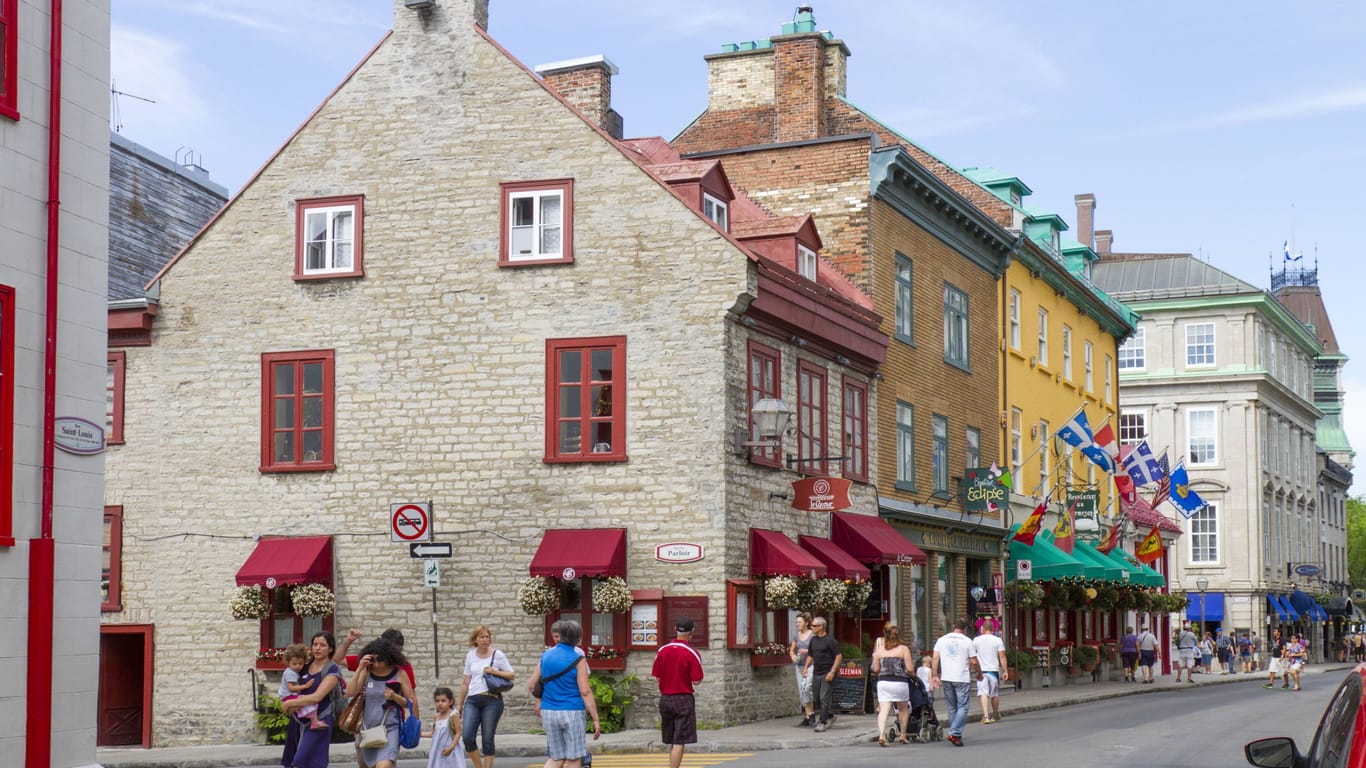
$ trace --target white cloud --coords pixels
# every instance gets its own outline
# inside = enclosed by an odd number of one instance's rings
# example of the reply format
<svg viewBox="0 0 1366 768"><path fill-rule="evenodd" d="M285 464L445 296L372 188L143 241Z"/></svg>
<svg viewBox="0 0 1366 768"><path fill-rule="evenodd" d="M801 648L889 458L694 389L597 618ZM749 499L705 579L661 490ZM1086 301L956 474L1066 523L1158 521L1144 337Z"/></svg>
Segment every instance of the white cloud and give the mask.
<svg viewBox="0 0 1366 768"><path fill-rule="evenodd" d="M156 102L152 104L125 96L117 100L119 114L114 117L125 125L136 127L140 143L148 143L152 138L161 139L160 143L151 146L164 146L171 137L172 131L208 120L210 107L200 96L201 89L195 85L193 57L184 44L171 38L115 24L111 28L111 77L119 91Z"/></svg>
<svg viewBox="0 0 1366 768"><path fill-rule="evenodd" d="M1108 138L1133 138L1208 131L1213 129L1291 121L1366 109L1366 84L1353 84L1312 92L1284 94L1272 100L1232 108L1213 114L1158 124L1112 135Z"/></svg>

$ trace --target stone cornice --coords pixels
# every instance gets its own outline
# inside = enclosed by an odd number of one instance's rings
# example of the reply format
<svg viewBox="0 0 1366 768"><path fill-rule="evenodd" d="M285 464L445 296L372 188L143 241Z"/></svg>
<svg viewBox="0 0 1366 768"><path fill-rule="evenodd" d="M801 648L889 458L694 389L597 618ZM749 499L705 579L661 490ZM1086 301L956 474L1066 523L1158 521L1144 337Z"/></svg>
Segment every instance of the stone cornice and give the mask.
<svg viewBox="0 0 1366 768"><path fill-rule="evenodd" d="M1305 326L1269 294L1260 292L1227 295L1193 296L1170 299L1148 300L1120 300L1145 317L1158 313L1231 308L1238 307L1253 307L1259 309L1273 325L1292 338L1303 351L1315 357L1323 355L1323 347Z"/></svg>
<svg viewBox="0 0 1366 768"><path fill-rule="evenodd" d="M1024 238L1022 246L1015 251L1014 257L1032 272L1038 274L1049 287L1062 294L1071 303L1097 322L1104 331L1119 340L1125 339L1133 332L1134 326L1129 318L1122 317L1062 264L1045 252L1031 240Z"/></svg>

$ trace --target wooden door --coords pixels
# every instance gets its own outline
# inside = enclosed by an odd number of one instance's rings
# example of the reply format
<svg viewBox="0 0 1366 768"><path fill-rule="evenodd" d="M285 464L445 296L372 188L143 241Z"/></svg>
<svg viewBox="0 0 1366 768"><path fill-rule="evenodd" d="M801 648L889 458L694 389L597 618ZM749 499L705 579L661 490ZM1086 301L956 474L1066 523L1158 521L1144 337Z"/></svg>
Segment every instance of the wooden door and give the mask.
<svg viewBox="0 0 1366 768"><path fill-rule="evenodd" d="M109 631L115 627L102 628L100 644L97 745L102 746L148 745L150 713L145 708L150 700L150 632Z"/></svg>

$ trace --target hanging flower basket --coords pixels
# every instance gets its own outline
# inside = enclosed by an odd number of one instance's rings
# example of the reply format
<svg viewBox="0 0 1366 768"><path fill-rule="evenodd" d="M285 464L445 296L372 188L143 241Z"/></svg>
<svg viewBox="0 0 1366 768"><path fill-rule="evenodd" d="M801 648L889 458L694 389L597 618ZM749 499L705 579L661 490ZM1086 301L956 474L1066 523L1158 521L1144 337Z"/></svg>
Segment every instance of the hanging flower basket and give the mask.
<svg viewBox="0 0 1366 768"><path fill-rule="evenodd" d="M818 600L819 580L810 578L798 578L797 582L798 594L796 607L801 611L815 613L821 610Z"/></svg>
<svg viewBox="0 0 1366 768"><path fill-rule="evenodd" d="M862 613L872 592L872 586L871 581L864 580L851 582L845 585L846 591L843 608L846 612L856 615Z"/></svg>
<svg viewBox="0 0 1366 768"><path fill-rule="evenodd" d="M1032 581L1016 581L1006 592L1007 600L1020 608L1031 609L1038 607L1042 602L1044 595L1044 589Z"/></svg>
<svg viewBox="0 0 1366 768"><path fill-rule="evenodd" d="M630 611L633 601L630 591L622 577L613 576L594 584L592 590L594 611L601 613L625 613Z"/></svg>
<svg viewBox="0 0 1366 768"><path fill-rule="evenodd" d="M800 588L797 580L788 576L776 576L766 579L764 587L765 600L769 608L776 609L786 609L799 607L799 596Z"/></svg>
<svg viewBox="0 0 1366 768"><path fill-rule="evenodd" d="M560 593L556 585L543 577L534 576L524 579L520 584L517 591L517 597L522 610L529 615L547 615L557 610L560 605Z"/></svg>
<svg viewBox="0 0 1366 768"><path fill-rule="evenodd" d="M291 600L295 614L304 617L324 617L330 615L334 612L336 604L335 596L324 585L317 583L296 585L291 591Z"/></svg>
<svg viewBox="0 0 1366 768"><path fill-rule="evenodd" d="M839 579L819 579L817 582L815 602L815 606L818 610L837 611L844 609L847 592L846 585Z"/></svg>
<svg viewBox="0 0 1366 768"><path fill-rule="evenodd" d="M250 585L237 588L229 602L229 607L234 620L253 620L263 618L267 613L265 600L261 590L258 586Z"/></svg>

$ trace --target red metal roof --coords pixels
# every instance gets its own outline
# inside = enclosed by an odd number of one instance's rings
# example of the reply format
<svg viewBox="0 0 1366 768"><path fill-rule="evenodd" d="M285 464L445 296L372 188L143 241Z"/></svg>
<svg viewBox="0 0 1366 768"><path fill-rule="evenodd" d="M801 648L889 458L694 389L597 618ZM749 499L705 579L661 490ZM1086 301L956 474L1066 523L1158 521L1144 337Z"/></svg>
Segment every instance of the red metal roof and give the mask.
<svg viewBox="0 0 1366 768"><path fill-rule="evenodd" d="M799 535L798 544L827 566L827 577L841 579L868 580L871 576L871 571L852 556L829 539L804 535Z"/></svg>
<svg viewBox="0 0 1366 768"><path fill-rule="evenodd" d="M596 528L592 529L554 529L546 531L530 565L530 575L552 578L563 578L565 569L572 568L575 574L569 578L622 576L626 575L626 528Z"/></svg>
<svg viewBox="0 0 1366 768"><path fill-rule="evenodd" d="M332 540L330 536L263 538L236 574L236 582L239 586L267 584L270 579L274 580L273 585L283 585L303 583L318 583L331 584L333 575Z"/></svg>
<svg viewBox="0 0 1366 768"><path fill-rule="evenodd" d="M1124 502L1121 495L1121 502L1124 506L1128 518L1140 529L1149 529L1156 525L1160 530L1184 533L1180 525L1152 507L1148 501L1139 495L1134 503Z"/></svg>
<svg viewBox="0 0 1366 768"><path fill-rule="evenodd" d="M871 563L909 565L924 565L927 561L926 554L880 517L832 511L831 540L862 562Z"/></svg>
<svg viewBox="0 0 1366 768"><path fill-rule="evenodd" d="M750 528L750 556L751 574L755 576L766 576L779 575L817 577L826 576L827 567L813 555L802 548L785 535L779 532L770 530Z"/></svg>

